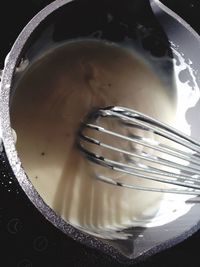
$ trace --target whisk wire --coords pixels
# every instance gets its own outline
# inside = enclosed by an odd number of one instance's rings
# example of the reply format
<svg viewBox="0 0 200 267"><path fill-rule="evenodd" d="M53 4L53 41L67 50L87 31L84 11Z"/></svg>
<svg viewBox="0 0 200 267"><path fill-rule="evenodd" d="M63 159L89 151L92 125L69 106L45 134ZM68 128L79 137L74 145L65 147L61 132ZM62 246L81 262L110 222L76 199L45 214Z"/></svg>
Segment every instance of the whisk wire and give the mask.
<svg viewBox="0 0 200 267"><path fill-rule="evenodd" d="M195 140L171 127L137 111L121 107L109 107L104 109L100 109L92 113L82 125L79 132L78 146L88 160L99 165L110 169L114 171L114 178L99 174L95 177L104 182L128 188L151 191L195 195L200 195L200 144ZM160 136L164 141L164 145L160 140L158 141L154 138L146 138L142 136L133 134L125 135L115 131L105 128L98 124L99 120L105 118L117 119L121 127L129 127L149 132L155 136ZM129 142L151 150L151 152L139 151L132 149L131 151L106 143L94 138L94 134L96 131L112 137L117 138L121 141ZM155 187L145 186L141 186L123 181L123 176L119 177L118 173L131 175L137 178L152 180L158 183L158 185L167 184L173 185L171 188L162 186ZM122 155L125 162L116 161L105 156L104 153L99 154L92 150L91 145L99 146L103 149ZM171 141L171 145L167 144ZM88 149L88 144L91 144Z"/></svg>
<svg viewBox="0 0 200 267"><path fill-rule="evenodd" d="M189 153L189 156L186 152L182 151L183 155L181 155L181 150L176 149L176 152L172 151L169 147L164 147L157 143L157 145L152 145L144 141L133 138L129 136L125 136L115 132L109 130L94 124L86 124L85 127L107 134L123 139L123 140L132 142L157 151L168 154L168 155L173 156L186 161L190 160L190 164L191 162L195 166L191 165L189 170L188 167L184 167L183 165L176 163L173 162L165 159L160 159L160 163L162 161L163 164L170 167L178 168L182 168L182 170L189 171L193 170L195 172L196 170L196 174L199 174L200 168L198 164L199 162L191 157ZM149 157L148 158L134 153L118 149L115 147L106 145L106 144L88 136L82 134L78 135L83 139L87 140L87 141L103 147L109 148L113 150L137 157L138 158L153 162L156 163L154 162L156 161Z"/></svg>

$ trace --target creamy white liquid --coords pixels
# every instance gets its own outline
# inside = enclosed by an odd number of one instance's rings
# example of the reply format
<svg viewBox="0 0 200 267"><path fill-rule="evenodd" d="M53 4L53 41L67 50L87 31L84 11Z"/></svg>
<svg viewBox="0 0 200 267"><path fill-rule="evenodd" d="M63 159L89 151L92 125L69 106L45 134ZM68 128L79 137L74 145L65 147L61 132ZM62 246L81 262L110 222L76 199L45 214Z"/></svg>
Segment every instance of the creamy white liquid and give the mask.
<svg viewBox="0 0 200 267"><path fill-rule="evenodd" d="M76 226L98 235L107 236L103 232L109 230L113 231L131 227L134 223L147 220L155 215L158 210L163 197L161 193L146 192L115 187L96 180L94 176L95 171L99 171L98 167L89 163L75 147L76 133L82 120L93 108L117 105L135 109L171 125L176 125L176 101L172 98L171 89L165 87L160 80L147 64L137 55L123 48L106 43L88 40L68 43L51 51L31 66L18 85L11 107L11 113L12 127L17 131L17 149L25 171L33 184L46 203L67 221ZM154 182L136 179L127 175L124 179L140 185L153 185Z"/></svg>

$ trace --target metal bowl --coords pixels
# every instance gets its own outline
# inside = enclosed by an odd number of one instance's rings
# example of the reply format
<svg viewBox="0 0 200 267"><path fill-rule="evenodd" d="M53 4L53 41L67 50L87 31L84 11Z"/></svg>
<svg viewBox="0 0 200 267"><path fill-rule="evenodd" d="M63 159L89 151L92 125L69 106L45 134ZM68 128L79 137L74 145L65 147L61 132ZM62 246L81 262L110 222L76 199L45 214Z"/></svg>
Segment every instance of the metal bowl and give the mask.
<svg viewBox="0 0 200 267"><path fill-rule="evenodd" d="M11 127L10 118L10 101L14 94L17 82L23 75L27 69L27 67L45 51L55 44L59 44L71 39L88 37L96 39L104 39L117 43L122 43L129 39L136 43L140 42L149 55L148 60L152 60L152 56L158 58L167 57L171 58L178 52L184 57L185 61L190 60L196 76L196 82L200 86L200 79L195 71L200 70L199 39L197 34L192 30L190 26L158 1L117 1L112 0L106 1L98 1L82 0L78 1L62 0L57 0L45 8L32 19L23 30L18 37L6 59L1 82L0 101L0 132L2 140L2 153L5 153L8 160L8 165L11 171L30 200L43 215L48 220L56 227L67 235L82 244L101 251L111 256L121 262L131 263L138 261L176 244L185 239L197 230L200 226L199 222L198 205L194 205L188 213L172 222L165 225L154 228L146 228L142 229L138 228L132 230L132 238L124 241L118 240L109 240L98 238L77 229L65 221L46 204L31 183L24 170L21 161L17 154ZM166 72L169 77L174 70L170 62L167 67L164 60L161 69ZM107 14L111 12L116 19L114 24L110 26ZM166 34L161 31L162 26ZM140 15L145 13L145 17ZM142 235L138 234L142 231ZM173 81L168 80L169 83Z"/></svg>

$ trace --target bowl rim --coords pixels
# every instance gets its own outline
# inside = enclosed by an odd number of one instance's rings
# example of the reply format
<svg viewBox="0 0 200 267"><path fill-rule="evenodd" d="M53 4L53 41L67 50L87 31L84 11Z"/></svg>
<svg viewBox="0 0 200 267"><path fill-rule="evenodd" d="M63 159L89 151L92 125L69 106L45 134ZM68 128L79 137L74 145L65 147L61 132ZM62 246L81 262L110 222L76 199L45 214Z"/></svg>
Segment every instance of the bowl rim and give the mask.
<svg viewBox="0 0 200 267"><path fill-rule="evenodd" d="M17 153L11 127L10 119L9 104L10 92L15 69L23 49L37 27L49 16L56 11L74 0L56 0L44 8L33 17L24 28L18 36L12 47L10 52L6 58L0 86L0 136L11 168L19 184L29 199L45 218L65 234L80 243L104 253L108 256L113 258L117 261L130 264L145 260L146 258L171 247L185 240L200 228L200 226L195 226L187 232L182 235L170 240L163 242L162 246L158 245L145 252L140 256L134 259L130 259L125 256L118 250L111 245L80 230L74 227L63 219L52 209L47 205L38 193L28 178L23 168ZM197 37L198 34L181 18L172 11L168 9L165 5L161 4L160 8L164 10L172 16L179 20L179 22ZM160 0L155 0L158 5Z"/></svg>

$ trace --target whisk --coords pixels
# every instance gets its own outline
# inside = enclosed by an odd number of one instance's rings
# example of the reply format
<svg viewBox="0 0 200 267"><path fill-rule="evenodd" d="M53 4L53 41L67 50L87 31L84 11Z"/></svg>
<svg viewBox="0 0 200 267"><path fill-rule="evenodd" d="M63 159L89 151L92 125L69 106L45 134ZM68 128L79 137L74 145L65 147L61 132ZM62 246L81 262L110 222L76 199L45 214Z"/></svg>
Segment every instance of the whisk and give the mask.
<svg viewBox="0 0 200 267"><path fill-rule="evenodd" d="M87 159L91 162L113 171L111 175L104 175L104 173L96 173L96 178L104 182L118 186L140 190L145 190L149 191L195 195L200 195L200 144L188 136L173 128L152 118L134 110L118 106L97 109L89 114L81 126L78 133L78 147ZM141 186L138 183L123 181L123 174L133 176L139 179L145 179L154 181L153 185ZM109 156L114 154L114 158Z"/></svg>

